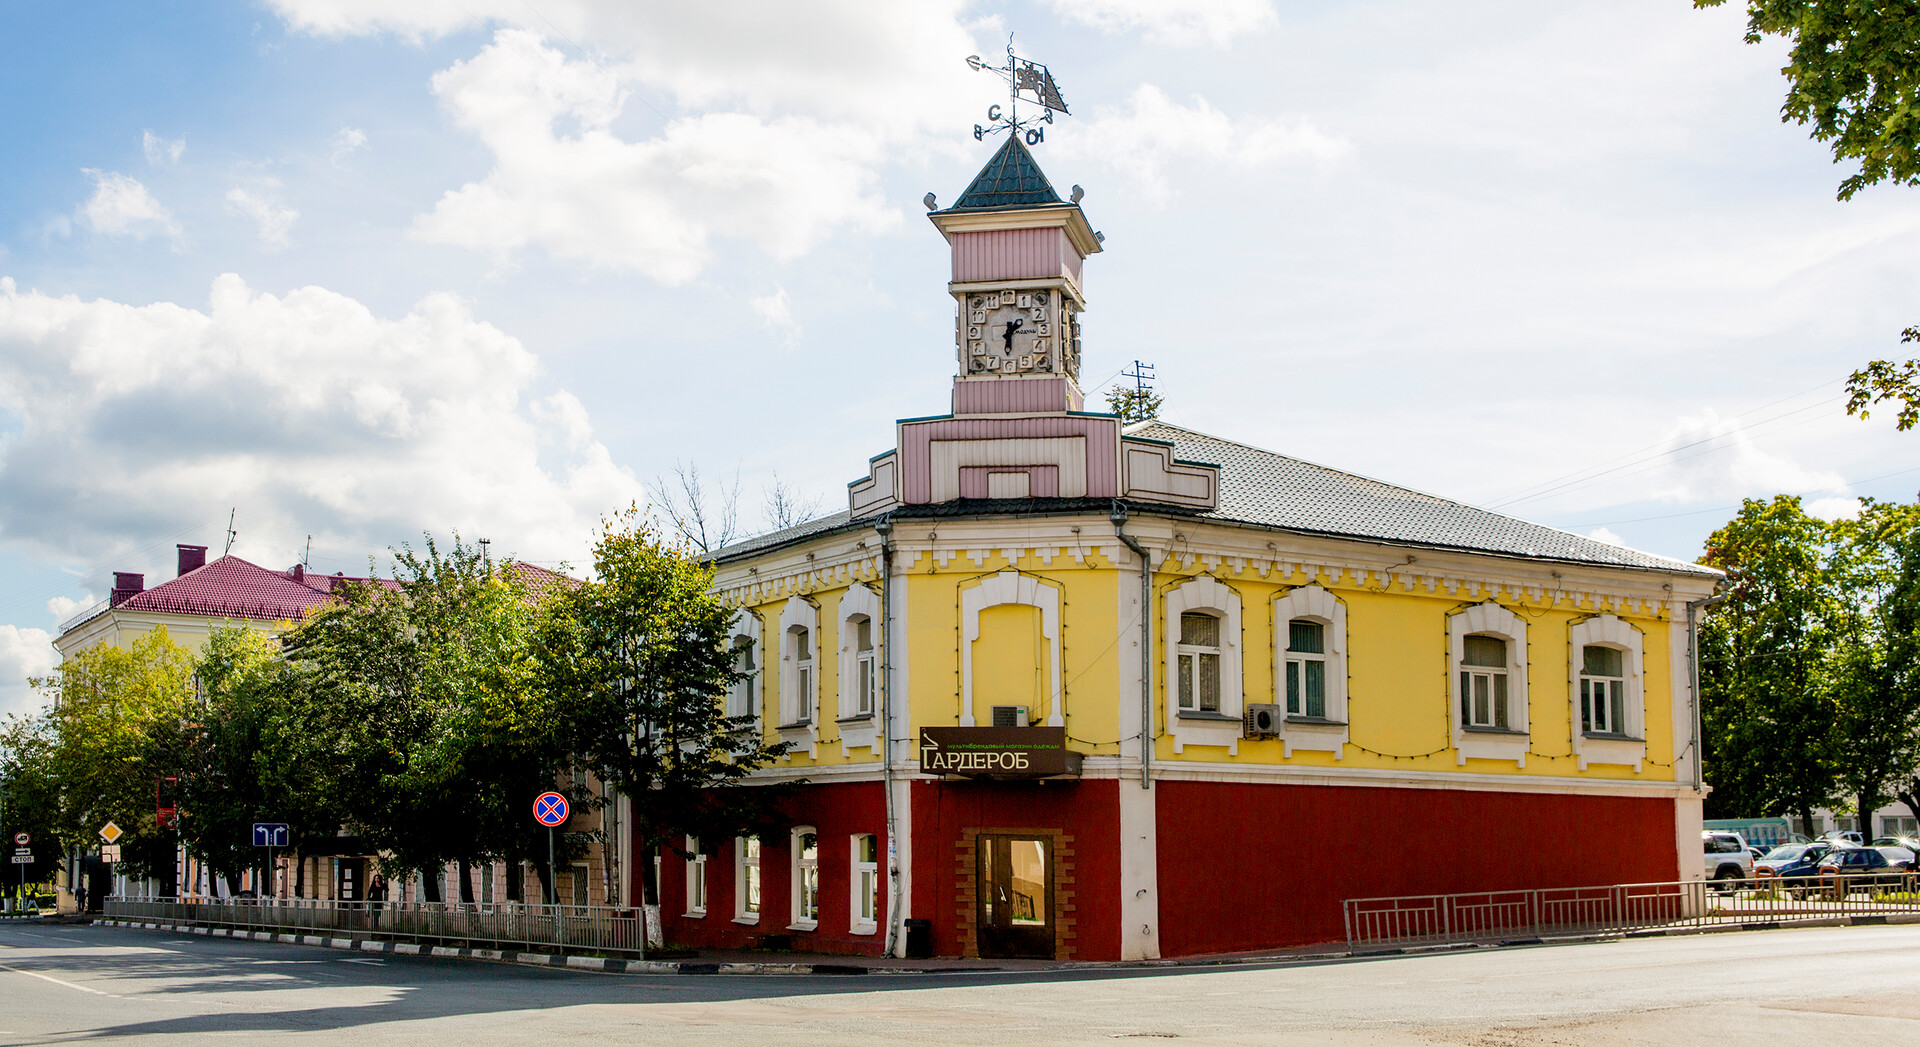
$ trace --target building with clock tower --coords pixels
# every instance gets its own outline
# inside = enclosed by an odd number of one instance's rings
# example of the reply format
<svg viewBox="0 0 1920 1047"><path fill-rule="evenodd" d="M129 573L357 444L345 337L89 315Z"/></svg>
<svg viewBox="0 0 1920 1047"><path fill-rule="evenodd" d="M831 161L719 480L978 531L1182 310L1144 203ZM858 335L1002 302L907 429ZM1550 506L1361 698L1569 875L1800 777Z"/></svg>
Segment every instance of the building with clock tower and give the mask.
<svg viewBox="0 0 1920 1047"><path fill-rule="evenodd" d="M755 838L694 841L659 858L667 938L681 943L868 954L1130 960L1248 950L1342 938L1343 899L1698 878L1701 805L1690 612L1716 588L1716 571L1629 550L1156 420L1130 425L1083 402L1079 314L1092 307L1083 268L1104 247L1073 193L1065 200L1012 133L955 202L929 215L951 252L955 374L946 411L897 421L895 445L870 459L841 512L719 551L715 587L735 610L734 653L746 677L725 700L791 750L762 780L798 782L785 831ZM1379 841L1429 840L1446 858L1419 860Z"/></svg>

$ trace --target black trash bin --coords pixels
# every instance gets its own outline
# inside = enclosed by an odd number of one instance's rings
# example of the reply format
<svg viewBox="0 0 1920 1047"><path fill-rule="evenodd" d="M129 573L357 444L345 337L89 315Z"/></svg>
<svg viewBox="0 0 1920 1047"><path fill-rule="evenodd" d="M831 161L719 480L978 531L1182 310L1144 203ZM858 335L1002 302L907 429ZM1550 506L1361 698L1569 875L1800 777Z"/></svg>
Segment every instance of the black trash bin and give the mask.
<svg viewBox="0 0 1920 1047"><path fill-rule="evenodd" d="M933 955L932 928L930 920L909 918L904 921L905 931L905 956L910 959L930 959Z"/></svg>

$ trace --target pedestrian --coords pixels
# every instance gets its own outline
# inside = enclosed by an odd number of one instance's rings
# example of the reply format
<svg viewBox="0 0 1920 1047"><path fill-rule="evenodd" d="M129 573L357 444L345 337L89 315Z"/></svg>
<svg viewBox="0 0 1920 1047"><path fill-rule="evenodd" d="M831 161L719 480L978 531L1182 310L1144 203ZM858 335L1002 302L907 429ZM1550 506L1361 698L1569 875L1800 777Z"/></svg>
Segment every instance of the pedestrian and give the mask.
<svg viewBox="0 0 1920 1047"><path fill-rule="evenodd" d="M76 897L78 913L84 915L89 911L87 906L88 898L88 888L83 881L76 889L75 893Z"/></svg>
<svg viewBox="0 0 1920 1047"><path fill-rule="evenodd" d="M368 884L367 895L372 925L377 928L381 908L387 893L387 882L382 874L376 873Z"/></svg>

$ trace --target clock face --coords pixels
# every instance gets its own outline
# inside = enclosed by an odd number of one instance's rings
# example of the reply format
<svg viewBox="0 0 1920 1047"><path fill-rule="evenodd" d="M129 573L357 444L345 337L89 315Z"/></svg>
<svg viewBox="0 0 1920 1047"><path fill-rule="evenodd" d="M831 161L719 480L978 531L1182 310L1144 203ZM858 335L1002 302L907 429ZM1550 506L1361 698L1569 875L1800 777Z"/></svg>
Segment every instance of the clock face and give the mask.
<svg viewBox="0 0 1920 1047"><path fill-rule="evenodd" d="M1059 315L1063 304L1056 293L1044 290L1010 290L969 294L962 302L962 352L965 374L994 374L1048 373L1060 370L1062 338Z"/></svg>

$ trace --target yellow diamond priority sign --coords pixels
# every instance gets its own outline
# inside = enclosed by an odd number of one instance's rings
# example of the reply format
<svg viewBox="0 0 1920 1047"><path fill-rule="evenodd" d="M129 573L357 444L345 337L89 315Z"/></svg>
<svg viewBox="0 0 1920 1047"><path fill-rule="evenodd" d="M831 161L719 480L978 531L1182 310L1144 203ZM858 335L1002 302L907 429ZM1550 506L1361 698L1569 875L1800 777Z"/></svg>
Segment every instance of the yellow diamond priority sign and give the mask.
<svg viewBox="0 0 1920 1047"><path fill-rule="evenodd" d="M124 833L114 822L109 821L99 832L100 837L109 845L116 843Z"/></svg>

